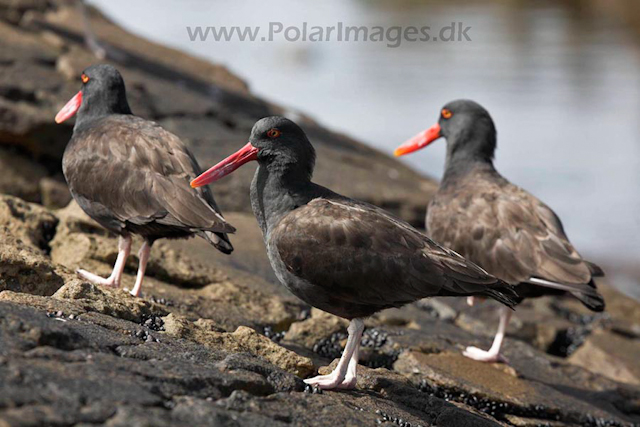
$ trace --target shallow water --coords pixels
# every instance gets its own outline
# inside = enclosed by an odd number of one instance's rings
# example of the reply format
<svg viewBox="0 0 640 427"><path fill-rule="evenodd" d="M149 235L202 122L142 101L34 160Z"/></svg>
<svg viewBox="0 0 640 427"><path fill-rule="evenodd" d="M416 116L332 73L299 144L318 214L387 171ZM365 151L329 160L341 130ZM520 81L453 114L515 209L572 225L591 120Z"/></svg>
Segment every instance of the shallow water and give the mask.
<svg viewBox="0 0 640 427"><path fill-rule="evenodd" d="M176 2L93 0L112 19L138 34L224 64L247 81L255 92L279 103L304 112L328 126L369 143L389 153L402 141L435 122L442 104L457 98L471 98L483 104L491 113L499 131L496 167L508 178L541 198L559 214L576 248L596 261L611 265L640 261L640 148L638 119L640 111L640 59L638 55L638 33L618 22L612 14L580 6L589 2L489 2L433 1L410 2L338 0L311 3L280 0L265 2L184 0ZM186 26L259 25L264 33L272 20L288 25L337 25L430 26L435 30L454 21L469 27L470 42L404 42L394 49L377 42L288 42L278 35L273 42L238 42L190 41ZM403 159L426 174L440 177L444 161L444 140Z"/></svg>

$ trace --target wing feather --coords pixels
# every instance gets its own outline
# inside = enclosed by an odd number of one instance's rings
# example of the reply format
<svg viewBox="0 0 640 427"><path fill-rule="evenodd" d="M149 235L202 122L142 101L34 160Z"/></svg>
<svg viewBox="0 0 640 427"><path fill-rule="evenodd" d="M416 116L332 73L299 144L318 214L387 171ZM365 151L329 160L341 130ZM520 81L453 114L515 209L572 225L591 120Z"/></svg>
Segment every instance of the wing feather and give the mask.
<svg viewBox="0 0 640 427"><path fill-rule="evenodd" d="M442 189L430 204L427 216L428 234L437 241L461 253L485 268L489 272L512 284L527 282L530 278L535 277L548 281L566 284L589 284L594 271L602 271L581 257L567 238L560 220L551 209L533 196L503 179L491 181L475 176L456 186L455 190Z"/></svg>
<svg viewBox="0 0 640 427"><path fill-rule="evenodd" d="M288 270L306 281L329 290L334 297L356 304L396 306L430 296L482 294L492 287L500 288L505 286L501 282L454 252L440 246L407 224L376 207L346 199L317 198L286 215L273 230L269 238L275 245L282 260Z"/></svg>
<svg viewBox="0 0 640 427"><path fill-rule="evenodd" d="M199 174L200 170L193 156L177 137L156 124L133 116L113 116L98 122L88 130L73 138L90 138L85 143L75 142L71 147L75 155L65 157L63 164L65 175L74 194L105 207L114 218L123 224L129 222L141 225L152 222L179 227L194 231L231 232L236 230L220 215L209 189L191 189L189 181Z"/></svg>

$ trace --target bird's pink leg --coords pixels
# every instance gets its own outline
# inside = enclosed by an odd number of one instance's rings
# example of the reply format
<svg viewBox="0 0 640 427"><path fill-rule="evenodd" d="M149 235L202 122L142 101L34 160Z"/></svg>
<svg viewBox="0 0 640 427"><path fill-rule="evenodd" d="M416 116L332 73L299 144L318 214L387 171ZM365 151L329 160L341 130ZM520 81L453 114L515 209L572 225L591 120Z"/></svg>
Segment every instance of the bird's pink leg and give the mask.
<svg viewBox="0 0 640 427"><path fill-rule="evenodd" d="M485 351L475 347L467 347L463 354L465 356L475 360L486 362L507 362L506 358L499 353L503 342L508 324L512 314L512 311L506 307L501 307L499 326L491 348L487 351Z"/></svg>
<svg viewBox="0 0 640 427"><path fill-rule="evenodd" d="M337 366L330 374L326 375L318 376L304 380L305 383L322 389L345 388L354 388L356 380L356 369L358 358L358 349L364 328L364 323L362 319L353 319L349 325L348 330L348 337L346 345L340 360Z"/></svg>
<svg viewBox="0 0 640 427"><path fill-rule="evenodd" d="M467 305L472 306L479 302L484 302L486 298L484 297L472 296L468 296L467 299Z"/></svg>
<svg viewBox="0 0 640 427"><path fill-rule="evenodd" d="M131 236L128 235L119 237L118 255L111 275L106 279L82 269L77 270L77 274L84 279L95 284L106 286L116 287L116 288L120 287L125 264L130 252L132 240Z"/></svg>
<svg viewBox="0 0 640 427"><path fill-rule="evenodd" d="M147 265L151 249L151 244L145 240L142 245L139 251L139 265L136 280L134 287L130 292L133 296L139 296L144 278Z"/></svg>
<svg viewBox="0 0 640 427"><path fill-rule="evenodd" d="M346 374L344 380L336 387L342 389L351 389L355 388L357 379L357 368L359 357L359 344L355 350L349 362Z"/></svg>

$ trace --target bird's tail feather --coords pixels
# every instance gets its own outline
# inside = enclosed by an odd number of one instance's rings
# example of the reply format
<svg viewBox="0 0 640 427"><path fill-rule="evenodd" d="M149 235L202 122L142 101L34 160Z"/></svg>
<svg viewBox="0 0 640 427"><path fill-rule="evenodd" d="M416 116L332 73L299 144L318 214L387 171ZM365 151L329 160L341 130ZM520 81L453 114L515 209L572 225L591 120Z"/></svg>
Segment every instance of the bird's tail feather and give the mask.
<svg viewBox="0 0 640 427"><path fill-rule="evenodd" d="M502 281L500 284L494 286L483 291L481 295L494 299L512 309L517 305L519 301L519 297L516 292L514 287Z"/></svg>
<svg viewBox="0 0 640 427"><path fill-rule="evenodd" d="M590 271L593 277L600 277L605 276L605 274L602 268L592 262L586 261L585 262L589 268Z"/></svg>
<svg viewBox="0 0 640 427"><path fill-rule="evenodd" d="M212 245L221 252L225 254L230 254L234 249L226 233L215 232L207 231L203 231L200 235Z"/></svg>
<svg viewBox="0 0 640 427"><path fill-rule="evenodd" d="M562 290L570 293L580 301L588 308L593 311L600 312L605 309L605 301L601 294L597 291L593 280L586 284L570 284L553 282L538 278L533 277L528 280L529 283L554 289Z"/></svg>

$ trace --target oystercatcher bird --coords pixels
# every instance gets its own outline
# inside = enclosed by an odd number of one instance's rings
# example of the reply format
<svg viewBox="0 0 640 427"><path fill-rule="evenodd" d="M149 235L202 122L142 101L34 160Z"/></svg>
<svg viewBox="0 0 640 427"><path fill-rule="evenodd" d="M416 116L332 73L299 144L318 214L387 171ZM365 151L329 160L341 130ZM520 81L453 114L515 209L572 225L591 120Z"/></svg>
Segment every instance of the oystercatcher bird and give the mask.
<svg viewBox="0 0 640 427"><path fill-rule="evenodd" d="M141 235L144 240L139 253L139 268L132 295L139 296L152 244L159 238L181 238L199 235L225 254L231 253L233 248L226 234L234 232L234 228L224 220L209 188L193 189L188 183L201 172L196 159L178 138L155 123L133 115L127 101L124 82L119 72L111 65L96 65L88 68L81 74L82 88L57 114L55 120L60 123L77 114L73 135L65 150L63 158L63 172L73 197L87 214L107 229L120 236L118 254L112 274L106 279L83 270L77 270L80 276L93 283L119 287L127 258L130 252L132 234Z"/></svg>
<svg viewBox="0 0 640 427"><path fill-rule="evenodd" d="M446 138L447 148L445 172L438 191L428 206L426 221L429 236L438 242L458 252L490 273L510 284L514 285L519 296L518 303L526 298L569 293L577 298L589 309L599 312L605 308L603 297L597 292L593 277L602 276L604 272L596 265L583 259L569 241L558 216L545 204L524 190L511 183L499 174L493 164L497 138L494 123L488 112L481 105L469 100L456 100L443 107L437 124L412 138L395 150L395 156L408 154L426 146L440 137ZM474 347L467 348L464 354L473 359L490 362L505 361L500 351L504 336L511 314L510 310L501 310L498 330L490 350L484 351ZM473 297L468 302L473 306Z"/></svg>
<svg viewBox="0 0 640 427"><path fill-rule="evenodd" d="M478 295L492 298L512 307L516 296L512 288L454 252L437 244L409 225L377 207L339 195L311 181L315 160L315 151L302 129L285 117L268 117L257 122L252 129L250 140L244 147L195 179L191 185L197 187L222 178L249 161L258 160L258 165L250 190L252 208L262 231L270 261L277 277L293 294L312 306L349 320L347 344L337 367L331 374L307 379L306 383L323 388L351 388L355 386L358 349L364 327L363 318L390 307L398 307L425 297Z"/></svg>

